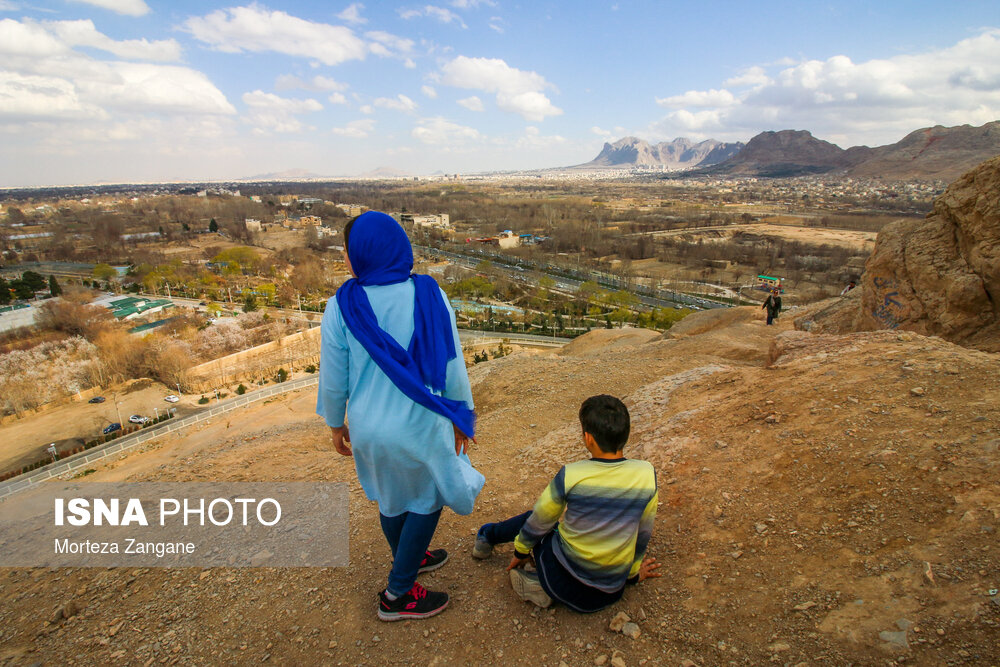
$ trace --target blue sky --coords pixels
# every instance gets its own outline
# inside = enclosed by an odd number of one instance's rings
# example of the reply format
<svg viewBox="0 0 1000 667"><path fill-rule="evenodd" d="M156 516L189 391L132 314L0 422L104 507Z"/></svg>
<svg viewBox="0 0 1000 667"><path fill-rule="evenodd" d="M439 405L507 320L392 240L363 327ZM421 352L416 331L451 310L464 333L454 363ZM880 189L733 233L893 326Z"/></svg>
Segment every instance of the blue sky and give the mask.
<svg viewBox="0 0 1000 667"><path fill-rule="evenodd" d="M227 179L298 169L325 176L358 175L383 166L417 175L565 166L591 160L605 142L632 135L656 142L680 137L745 141L764 130L803 129L841 146L890 144L920 126L986 123L1000 118L1000 4L968 0L945 7L941 2L692 2L433 0L427 2L207 2L140 0L0 0L0 186L136 181Z"/></svg>

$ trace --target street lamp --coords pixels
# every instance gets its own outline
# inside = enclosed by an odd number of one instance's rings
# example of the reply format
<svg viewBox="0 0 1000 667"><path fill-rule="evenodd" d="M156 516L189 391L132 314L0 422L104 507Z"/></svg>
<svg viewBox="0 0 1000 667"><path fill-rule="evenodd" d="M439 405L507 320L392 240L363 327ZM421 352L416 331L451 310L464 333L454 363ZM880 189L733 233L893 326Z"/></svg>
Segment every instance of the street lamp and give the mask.
<svg viewBox="0 0 1000 667"><path fill-rule="evenodd" d="M182 396L181 391L179 385L179 383L176 383L178 394L179 397Z"/></svg>

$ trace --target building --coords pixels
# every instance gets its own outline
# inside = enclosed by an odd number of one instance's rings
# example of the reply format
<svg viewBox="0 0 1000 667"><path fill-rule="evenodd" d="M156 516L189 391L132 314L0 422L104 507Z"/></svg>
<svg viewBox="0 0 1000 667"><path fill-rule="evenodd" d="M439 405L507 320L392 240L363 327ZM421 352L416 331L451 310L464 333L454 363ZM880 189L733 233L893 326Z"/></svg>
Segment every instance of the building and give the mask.
<svg viewBox="0 0 1000 667"><path fill-rule="evenodd" d="M505 230L498 235L498 244L501 249L508 249L520 246L521 242L519 235L515 234L510 230Z"/></svg>
<svg viewBox="0 0 1000 667"><path fill-rule="evenodd" d="M336 204L337 208L341 209L349 218L357 217L367 210L366 207L356 204Z"/></svg>
<svg viewBox="0 0 1000 667"><path fill-rule="evenodd" d="M142 297L125 297L102 304L110 310L115 318L121 320L131 320L142 316L161 312L168 308L175 307L172 302L165 299L153 299Z"/></svg>
<svg viewBox="0 0 1000 667"><path fill-rule="evenodd" d="M446 213L419 215L404 213L399 216L400 223L409 223L416 227L451 230L450 216Z"/></svg>
<svg viewBox="0 0 1000 667"><path fill-rule="evenodd" d="M260 233L262 229L262 225L260 219L250 218L246 218L244 222L248 232Z"/></svg>

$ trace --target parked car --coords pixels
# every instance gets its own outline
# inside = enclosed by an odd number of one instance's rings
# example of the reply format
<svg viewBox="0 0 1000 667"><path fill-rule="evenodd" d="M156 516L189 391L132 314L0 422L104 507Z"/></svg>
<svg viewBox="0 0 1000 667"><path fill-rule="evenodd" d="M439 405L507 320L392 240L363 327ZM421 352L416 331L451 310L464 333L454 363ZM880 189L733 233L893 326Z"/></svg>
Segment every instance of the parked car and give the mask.
<svg viewBox="0 0 1000 667"><path fill-rule="evenodd" d="M175 403L179 401L179 398L175 395L169 395L164 398L165 402Z"/></svg>
<svg viewBox="0 0 1000 667"><path fill-rule="evenodd" d="M95 404L97 404L105 402L105 397L101 396L95 396L88 401L88 403Z"/></svg>
<svg viewBox="0 0 1000 667"><path fill-rule="evenodd" d="M129 416L129 422L136 424L143 424L149 421L151 421L150 418L140 415L135 415Z"/></svg>
<svg viewBox="0 0 1000 667"><path fill-rule="evenodd" d="M103 429L103 434L107 435L116 431L121 430L122 427L120 423L112 423Z"/></svg>

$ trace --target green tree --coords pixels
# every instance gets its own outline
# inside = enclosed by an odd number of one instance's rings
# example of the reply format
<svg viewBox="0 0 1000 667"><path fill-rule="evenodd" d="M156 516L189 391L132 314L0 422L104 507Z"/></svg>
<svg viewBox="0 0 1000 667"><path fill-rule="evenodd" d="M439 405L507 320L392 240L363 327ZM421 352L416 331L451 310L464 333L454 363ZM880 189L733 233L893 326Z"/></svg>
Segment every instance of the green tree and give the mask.
<svg viewBox="0 0 1000 667"><path fill-rule="evenodd" d="M33 271L26 271L21 275L21 279L33 291L39 291L45 289L47 286L47 282L41 274Z"/></svg>
<svg viewBox="0 0 1000 667"><path fill-rule="evenodd" d="M12 299L11 288L7 281L2 277L0 277L0 305L6 305L10 303Z"/></svg>
<svg viewBox="0 0 1000 667"><path fill-rule="evenodd" d="M257 310L258 307L255 296L251 293L248 293L244 299L244 312L251 312Z"/></svg>
<svg viewBox="0 0 1000 667"><path fill-rule="evenodd" d="M213 233L217 232L218 230L218 225L215 219L213 217L210 221L209 226L209 231Z"/></svg>
<svg viewBox="0 0 1000 667"><path fill-rule="evenodd" d="M60 295L64 292L61 287L58 283L54 275L49 275L49 288L51 296L55 297Z"/></svg>
<svg viewBox="0 0 1000 667"><path fill-rule="evenodd" d="M107 281L113 278L117 275L117 271L112 267L105 263L99 263L94 268L92 274L94 277L104 281Z"/></svg>
<svg viewBox="0 0 1000 667"><path fill-rule="evenodd" d="M34 296L34 292L28 284L22 280L15 280L10 283L16 298L22 300L31 300Z"/></svg>

